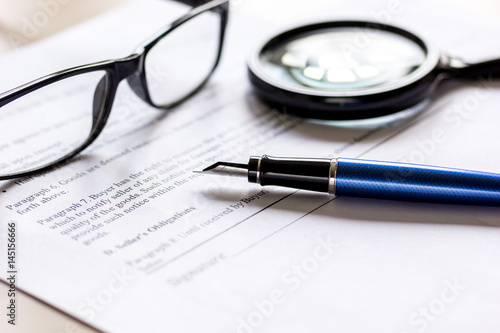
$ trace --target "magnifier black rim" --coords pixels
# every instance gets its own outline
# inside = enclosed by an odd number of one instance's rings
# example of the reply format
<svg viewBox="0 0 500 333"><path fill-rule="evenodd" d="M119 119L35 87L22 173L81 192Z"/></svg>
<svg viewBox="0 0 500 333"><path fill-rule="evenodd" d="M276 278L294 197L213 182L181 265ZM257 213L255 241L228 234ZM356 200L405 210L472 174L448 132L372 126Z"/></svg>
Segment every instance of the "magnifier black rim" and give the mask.
<svg viewBox="0 0 500 333"><path fill-rule="evenodd" d="M269 85L284 91L307 96L328 97L334 98L339 97L360 97L388 93L406 87L418 81L423 79L438 66L440 58L440 54L433 44L406 29L387 24L370 21L358 20L343 20L339 21L328 21L305 25L279 33L267 41L263 43L253 52L248 60L248 68L252 75L266 85ZM404 37L414 42L421 47L425 54L424 62L414 71L408 75L396 81L378 86L348 91L334 91L323 89L304 87L298 87L288 84L279 81L266 74L260 62L261 54L274 45L301 35L310 34L316 30L323 30L329 28L363 28L373 30L381 30L390 32Z"/></svg>

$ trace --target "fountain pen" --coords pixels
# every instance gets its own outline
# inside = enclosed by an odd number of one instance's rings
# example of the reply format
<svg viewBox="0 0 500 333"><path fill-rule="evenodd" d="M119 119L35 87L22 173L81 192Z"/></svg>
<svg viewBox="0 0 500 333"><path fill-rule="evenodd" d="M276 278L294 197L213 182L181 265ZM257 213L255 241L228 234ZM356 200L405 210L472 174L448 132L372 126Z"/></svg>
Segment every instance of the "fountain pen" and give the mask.
<svg viewBox="0 0 500 333"><path fill-rule="evenodd" d="M217 162L200 172L224 175L234 175L247 177L249 182L259 184L263 186L272 185L321 192L327 192L333 195L395 200L437 203L494 206L500 206L500 174L423 165L342 158L281 158L265 155L261 156L252 156L247 164Z"/></svg>

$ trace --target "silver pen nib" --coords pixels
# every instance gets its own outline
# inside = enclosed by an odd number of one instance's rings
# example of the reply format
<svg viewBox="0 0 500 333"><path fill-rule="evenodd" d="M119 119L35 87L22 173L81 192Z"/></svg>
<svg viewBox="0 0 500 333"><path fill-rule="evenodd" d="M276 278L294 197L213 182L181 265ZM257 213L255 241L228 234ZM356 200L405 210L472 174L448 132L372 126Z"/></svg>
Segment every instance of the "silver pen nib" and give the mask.
<svg viewBox="0 0 500 333"><path fill-rule="evenodd" d="M248 173L248 165L244 164L224 162L218 162L206 168L201 171L193 171L199 173L207 173L219 175L223 175L247 177Z"/></svg>

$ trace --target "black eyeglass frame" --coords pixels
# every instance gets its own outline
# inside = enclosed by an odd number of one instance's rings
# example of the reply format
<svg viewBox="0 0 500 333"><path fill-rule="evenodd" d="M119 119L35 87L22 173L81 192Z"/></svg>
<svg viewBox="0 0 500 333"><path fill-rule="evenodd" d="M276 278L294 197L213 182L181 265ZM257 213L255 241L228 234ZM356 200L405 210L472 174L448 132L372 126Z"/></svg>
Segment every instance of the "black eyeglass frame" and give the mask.
<svg viewBox="0 0 500 333"><path fill-rule="evenodd" d="M26 171L0 176L0 181L30 176L36 174L50 170L65 163L80 153L95 141L104 128L111 112L119 83L126 79L129 85L136 95L149 105L161 109L167 109L175 107L188 99L199 91L207 82L220 62L229 13L229 0L197 1L181 0L181 2L191 5L195 5L200 2L204 4L194 7L187 13L171 23L147 41L136 48L135 52L127 57L88 64L71 68L53 73L8 91L0 95L0 108L34 91L68 78L83 74L100 71L105 71L105 75L98 85L99 88L102 84L105 92L104 98L100 100L94 99L94 107L91 131L86 140L77 148L68 154L44 166ZM154 103L150 95L147 82L145 64L148 52L159 42L170 33L183 24L208 11L217 11L220 16L220 28L218 48L215 61L211 69L205 79L189 93L174 102L167 105L158 105ZM101 103L96 109L95 103Z"/></svg>

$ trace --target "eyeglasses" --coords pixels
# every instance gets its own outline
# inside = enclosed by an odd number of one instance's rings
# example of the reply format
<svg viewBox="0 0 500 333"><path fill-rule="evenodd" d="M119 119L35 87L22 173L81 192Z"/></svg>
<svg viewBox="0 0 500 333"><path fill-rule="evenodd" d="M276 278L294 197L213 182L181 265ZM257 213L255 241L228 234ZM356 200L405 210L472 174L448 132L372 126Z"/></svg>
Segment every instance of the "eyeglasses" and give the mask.
<svg viewBox="0 0 500 333"><path fill-rule="evenodd" d="M228 0L203 1L197 0L176 0L189 5L201 4L170 24L137 49L132 55L119 59L100 62L64 70L41 78L0 95L0 180L29 176L63 164L89 146L102 131L109 117L119 82L126 80L132 91L147 104L160 109L169 109L183 102L202 88L216 68L220 59L229 10Z"/></svg>

